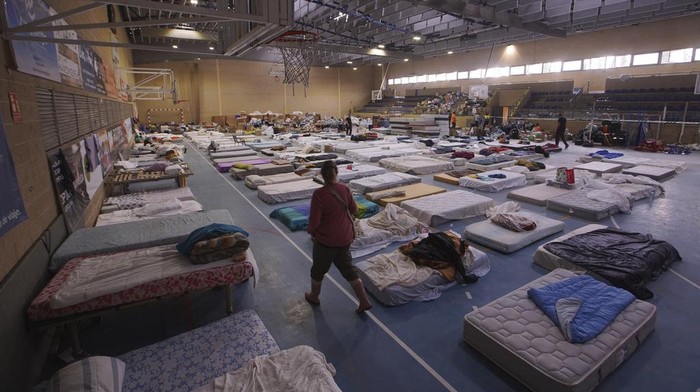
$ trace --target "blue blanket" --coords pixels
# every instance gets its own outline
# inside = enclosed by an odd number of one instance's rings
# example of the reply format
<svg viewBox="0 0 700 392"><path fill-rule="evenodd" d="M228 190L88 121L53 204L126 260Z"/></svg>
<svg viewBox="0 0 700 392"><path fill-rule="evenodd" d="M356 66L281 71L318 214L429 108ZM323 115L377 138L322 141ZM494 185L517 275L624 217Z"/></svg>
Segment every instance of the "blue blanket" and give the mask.
<svg viewBox="0 0 700 392"><path fill-rule="evenodd" d="M185 240L176 245L176 249L181 253L185 255L189 255L197 242L207 240L221 236L239 232L248 237L248 232L238 226L226 224L213 223L203 227L193 230Z"/></svg>
<svg viewBox="0 0 700 392"><path fill-rule="evenodd" d="M598 335L630 304L635 300L634 296L625 290L611 286L596 280L587 274L573 277L539 288L528 289L528 296L561 330L567 340L573 343L584 343Z"/></svg>
<svg viewBox="0 0 700 392"><path fill-rule="evenodd" d="M600 150L593 153L589 153L588 155L592 157L601 157L607 159L612 159L616 158L621 157L625 154L621 153L616 153L610 152L607 150Z"/></svg>

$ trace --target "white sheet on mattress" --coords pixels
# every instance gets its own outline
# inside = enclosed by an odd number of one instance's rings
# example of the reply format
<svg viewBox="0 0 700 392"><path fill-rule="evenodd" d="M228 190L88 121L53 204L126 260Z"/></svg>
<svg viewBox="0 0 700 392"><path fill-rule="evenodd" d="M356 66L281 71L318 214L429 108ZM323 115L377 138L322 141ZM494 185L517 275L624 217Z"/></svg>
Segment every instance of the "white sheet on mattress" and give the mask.
<svg viewBox="0 0 700 392"><path fill-rule="evenodd" d="M408 241L413 239L421 233L427 231L427 227L421 223L414 217L404 209L393 204L388 204L385 209L374 216L369 218L359 220L358 225L357 235L351 246L351 253L354 259L374 252L384 248L393 242L398 241Z"/></svg>
<svg viewBox="0 0 700 392"><path fill-rule="evenodd" d="M525 175L501 170L494 170L480 173L479 176L487 178L488 179L472 178L468 176L459 178L459 185L465 187L487 192L496 192L505 189L526 185L527 181ZM487 176L492 174L502 174L506 176L506 178L491 178Z"/></svg>
<svg viewBox="0 0 700 392"><path fill-rule="evenodd" d="M621 164L602 162L591 162L575 166L575 169L585 170L600 174L604 173L619 172L622 168Z"/></svg>
<svg viewBox="0 0 700 392"><path fill-rule="evenodd" d="M384 158L378 161L380 165L396 171L418 175L429 174L444 171L454 170L454 165L451 161L438 159L424 156L413 156L407 156L388 158Z"/></svg>
<svg viewBox="0 0 700 392"><path fill-rule="evenodd" d="M524 174L527 180L535 179L533 178L544 173L552 172L556 170L556 167L552 165L545 165L546 168L535 171L531 171L524 166L514 165L516 166L505 167L500 170L502 170L517 173Z"/></svg>
<svg viewBox="0 0 700 392"><path fill-rule="evenodd" d="M355 179L367 177L387 173L386 169L379 167L367 164L353 164L349 165L342 165L338 167L338 179L343 182L348 182Z"/></svg>
<svg viewBox="0 0 700 392"><path fill-rule="evenodd" d="M291 182L307 179L309 177L301 176L293 172L279 174L267 175L262 176L254 174L245 177L245 182L247 186L253 189L257 189L257 187L265 185L270 185Z"/></svg>
<svg viewBox="0 0 700 392"><path fill-rule="evenodd" d="M183 214L192 212L203 211L203 206L195 200L184 200L172 199L170 200L146 204L138 208L127 210L119 210L99 215L94 226L101 226L147 219L172 215Z"/></svg>
<svg viewBox="0 0 700 392"><path fill-rule="evenodd" d="M369 192L383 190L409 184L421 182L420 178L416 176L404 173L395 173L392 172L379 175L371 176L350 181L349 186L352 190L363 194Z"/></svg>
<svg viewBox="0 0 700 392"><path fill-rule="evenodd" d="M258 186L258 197L262 200L271 204L294 200L309 198L311 197L314 191L323 186L310 179L303 179L305 180L268 185Z"/></svg>
<svg viewBox="0 0 700 392"><path fill-rule="evenodd" d="M148 282L190 273L195 271L211 269L226 265L231 263L230 259L221 260L206 264L194 264L184 255L177 251L173 245L160 246L112 254L92 256L82 260L79 267L73 270L61 287L50 299L50 306L55 309L73 305L93 299L103 295L111 294L126 290ZM255 266L255 261L251 250L246 250L246 260Z"/></svg>
<svg viewBox="0 0 700 392"><path fill-rule="evenodd" d="M435 226L451 220L458 220L484 214L488 208L495 206L493 199L464 190L455 190L439 194L427 196L402 202L401 206L422 223L431 226Z"/></svg>
<svg viewBox="0 0 700 392"><path fill-rule="evenodd" d="M174 199L183 200L195 200L194 195L189 187L181 187L177 188L156 191L131 193L119 196L109 197L104 201L103 206L113 206L118 209L130 209L142 206L149 203L159 203Z"/></svg>

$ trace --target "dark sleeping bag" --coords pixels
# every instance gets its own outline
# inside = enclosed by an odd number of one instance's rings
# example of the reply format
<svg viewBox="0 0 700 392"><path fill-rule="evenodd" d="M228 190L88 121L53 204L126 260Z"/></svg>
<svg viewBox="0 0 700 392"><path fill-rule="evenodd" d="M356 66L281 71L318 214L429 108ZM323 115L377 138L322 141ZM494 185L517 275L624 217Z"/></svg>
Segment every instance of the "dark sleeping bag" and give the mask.
<svg viewBox="0 0 700 392"><path fill-rule="evenodd" d="M612 228L594 230L594 231L574 236L560 242L551 242L543 246L546 250L583 268L605 279L615 286L620 287L631 292L639 299L648 299L653 297L653 293L644 287L649 282L654 280L674 262L682 260L677 250L669 242L656 240L649 234L645 234L625 232Z"/></svg>

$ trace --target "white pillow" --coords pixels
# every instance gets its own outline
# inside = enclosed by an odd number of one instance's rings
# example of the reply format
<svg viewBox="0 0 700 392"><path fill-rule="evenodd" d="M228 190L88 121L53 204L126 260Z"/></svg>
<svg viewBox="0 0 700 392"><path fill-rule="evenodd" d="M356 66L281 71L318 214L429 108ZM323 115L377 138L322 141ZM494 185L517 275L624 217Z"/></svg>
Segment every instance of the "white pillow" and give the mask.
<svg viewBox="0 0 700 392"><path fill-rule="evenodd" d="M117 358L102 356L96 356L87 358L69 365L63 368L54 374L48 382L47 388L47 392L59 392L68 391L73 392L92 391L119 392L122 388L125 369L125 363Z"/></svg>

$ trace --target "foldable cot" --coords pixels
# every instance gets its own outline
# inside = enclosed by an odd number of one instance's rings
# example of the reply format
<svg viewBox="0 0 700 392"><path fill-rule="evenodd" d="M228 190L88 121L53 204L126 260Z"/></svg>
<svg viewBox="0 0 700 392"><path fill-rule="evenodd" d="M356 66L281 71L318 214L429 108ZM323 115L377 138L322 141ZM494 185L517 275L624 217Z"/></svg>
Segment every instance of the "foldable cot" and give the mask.
<svg viewBox="0 0 700 392"><path fill-rule="evenodd" d="M592 200L587 197L588 189L578 189L561 195L553 197L547 200L547 208L551 210L567 213L591 221L597 221L616 214L620 211L617 205L609 202Z"/></svg>
<svg viewBox="0 0 700 392"><path fill-rule="evenodd" d="M310 179L303 179L305 180L291 182L281 183L270 185L257 186L258 197L266 203L272 204L301 199L310 198L315 190L323 186Z"/></svg>
<svg viewBox="0 0 700 392"><path fill-rule="evenodd" d="M505 228L494 223L489 219L476 223L467 226L464 231L464 235L468 240L473 241L504 253L512 253L531 244L532 243L563 230L565 226L564 222L536 214L524 211L520 211L515 214L521 215L535 222L536 228L530 231L516 232Z"/></svg>
<svg viewBox="0 0 700 392"><path fill-rule="evenodd" d="M510 191L507 196L508 198L524 202L542 206L546 206L548 200L554 197L565 194L571 191L571 190L545 184L539 184L535 185L529 186Z"/></svg>
<svg viewBox="0 0 700 392"><path fill-rule="evenodd" d="M384 158L379 161L380 165L396 171L417 175L429 174L442 171L450 170L454 170L454 165L451 161L433 158L425 156L405 156L401 157Z"/></svg>
<svg viewBox="0 0 700 392"><path fill-rule="evenodd" d="M460 186L469 188L485 192L497 192L506 189L526 185L527 183L526 176L522 174L504 171L502 170L493 170L491 171L486 171L478 174L478 178L473 178L469 176L460 177L459 182ZM501 175L506 177L500 178L488 177L491 175Z"/></svg>
<svg viewBox="0 0 700 392"><path fill-rule="evenodd" d="M353 180L349 182L350 189L356 192L364 194L371 192L375 192L404 185L419 183L421 182L421 178L410 174L389 172L383 174L371 176Z"/></svg>
<svg viewBox="0 0 700 392"><path fill-rule="evenodd" d="M295 172L288 172L286 173L267 175L261 176L256 174L248 175L244 181L246 186L252 189L256 189L260 186L264 185L268 185L279 184L289 182L300 181L305 179L309 179L310 177L305 175L301 175Z"/></svg>
<svg viewBox="0 0 700 392"><path fill-rule="evenodd" d="M366 288L374 297L382 303L389 306L397 306L413 301L430 301L440 297L442 291L454 285L455 281L450 282L438 272L428 267L417 266L408 257L403 255L398 250L390 253L376 255L355 264ZM485 253L470 246L467 251L471 253L470 257L473 261L469 266L465 266L466 275L473 274L478 277L484 276L490 269L488 257Z"/></svg>
<svg viewBox="0 0 700 392"><path fill-rule="evenodd" d="M527 289L537 288L575 276L569 271L558 269L521 287L466 315L463 324L463 339L471 346L530 389L537 391L570 392L591 391L628 358L640 345L654 328L656 317L656 306L637 299L629 305L599 335L584 343L574 344L567 341L559 329L528 297Z"/></svg>
<svg viewBox="0 0 700 392"><path fill-rule="evenodd" d="M401 203L401 207L417 218L421 222L430 226L435 226L453 220L458 220L484 214L488 208L495 206L493 199L467 191L461 190L456 190L447 192L405 201Z"/></svg>
<svg viewBox="0 0 700 392"><path fill-rule="evenodd" d="M623 166L622 164L603 162L591 162L575 166L575 169L582 170L586 170L595 173L600 176L604 173L613 173L622 171Z"/></svg>
<svg viewBox="0 0 700 392"><path fill-rule="evenodd" d="M369 193L366 194L367 198L374 201L381 206L385 206L390 203L399 205L404 201L445 192L445 189L437 186L427 184L417 183L416 184L408 185L400 187L387 189L387 190ZM404 195L390 196L392 195L384 196L387 192L402 192Z"/></svg>
<svg viewBox="0 0 700 392"><path fill-rule="evenodd" d="M145 171L141 170L133 171L115 171L105 176L104 181L105 191L106 195L111 195L114 187L120 187L122 195L128 193L129 189L129 185L133 183L150 182L163 180L174 179L179 187L187 187L187 177L193 174L188 164L180 162L181 172L167 173L163 171Z"/></svg>
<svg viewBox="0 0 700 392"><path fill-rule="evenodd" d="M622 174L638 175L645 176L657 181L663 181L671 177L676 174L675 168L667 167L650 166L648 165L645 164L625 169L623 169Z"/></svg>
<svg viewBox="0 0 700 392"><path fill-rule="evenodd" d="M274 163L264 163L260 164L255 164L251 167L247 169L242 168L232 167L229 171L233 177L237 179L242 180L251 175L259 175L257 176L271 175L292 172L294 168L291 164L282 164L282 165Z"/></svg>
<svg viewBox="0 0 700 392"><path fill-rule="evenodd" d="M166 244L173 244L184 240L195 229L214 223L233 224L233 219L228 210L212 210L186 214L176 215L99 227L81 228L70 234L54 253L49 264L49 270L55 272L71 259L82 256L117 252Z"/></svg>

